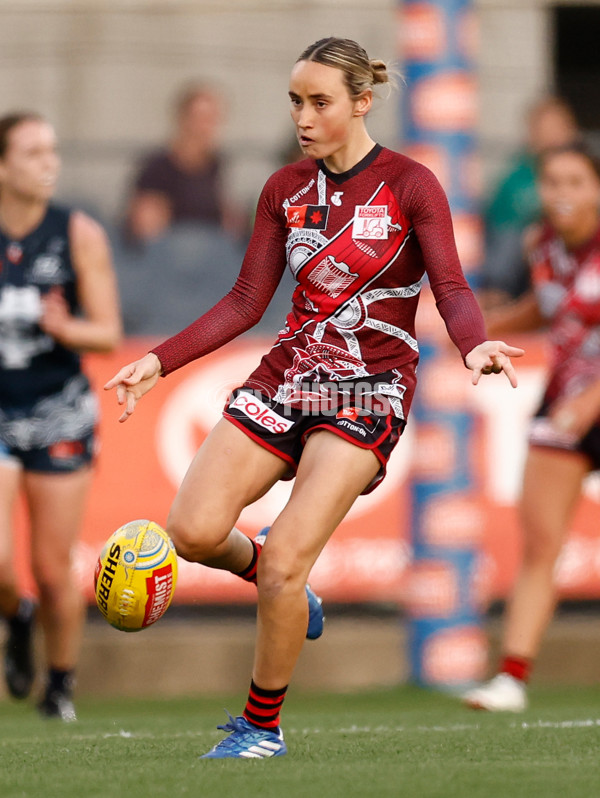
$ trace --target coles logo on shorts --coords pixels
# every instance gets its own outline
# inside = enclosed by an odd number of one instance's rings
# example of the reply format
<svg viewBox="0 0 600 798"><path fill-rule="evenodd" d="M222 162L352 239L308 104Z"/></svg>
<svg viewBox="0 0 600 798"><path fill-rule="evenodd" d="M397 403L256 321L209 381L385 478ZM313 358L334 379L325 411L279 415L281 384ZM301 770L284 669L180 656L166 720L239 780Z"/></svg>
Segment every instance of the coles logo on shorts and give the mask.
<svg viewBox="0 0 600 798"><path fill-rule="evenodd" d="M230 409L237 409L257 424L271 432L280 433L287 432L293 425L293 421L282 416L274 411L258 398L251 394L242 391L229 406Z"/></svg>

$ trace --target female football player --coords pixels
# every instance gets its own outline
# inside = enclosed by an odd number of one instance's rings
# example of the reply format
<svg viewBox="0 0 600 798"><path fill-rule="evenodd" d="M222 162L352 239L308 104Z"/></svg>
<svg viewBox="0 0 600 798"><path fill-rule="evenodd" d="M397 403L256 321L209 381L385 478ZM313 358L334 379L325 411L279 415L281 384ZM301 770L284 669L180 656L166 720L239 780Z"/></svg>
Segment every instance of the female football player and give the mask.
<svg viewBox="0 0 600 798"><path fill-rule="evenodd" d="M259 200L254 231L235 287L212 310L138 361L124 367L105 387L116 388L124 422L159 378L235 338L259 321L287 265L297 282L284 328L253 374L232 395L219 422L198 451L173 504L167 526L179 553L186 559L252 576L257 558L258 610L256 650L249 696L243 714L222 727L230 734L205 756L213 758L275 756L287 752L279 724L279 712L306 633L308 612L304 583L327 540L360 494L373 490L384 477L387 459L403 430L414 391L418 351L413 321L425 271L451 336L477 383L482 373L505 371L513 386L517 383L510 358L523 352L500 342L486 342L482 316L459 266L446 197L434 176L423 166L375 143L366 131L365 118L371 108L374 85L389 82L385 63L371 60L354 41L330 37L317 42L304 51L292 70L289 88L291 114L305 159L278 170L267 182ZM276 481L296 476L289 502L273 524L262 550L234 527L241 510L264 494Z"/></svg>
<svg viewBox="0 0 600 798"><path fill-rule="evenodd" d="M495 711L521 711L527 707L526 685L555 605L554 569L579 497L584 477L592 470L600 468L600 342L597 335L600 322L600 161L581 144L548 150L540 159L539 187L545 222L536 230L530 232L528 244L533 290L519 301L489 313L489 326L496 334L533 329L544 324L550 324L551 368L542 403L531 423L528 454L524 473L520 510L524 539L522 564L507 612L502 643L503 656L498 674L488 683L465 694L469 706Z"/></svg>
<svg viewBox="0 0 600 798"><path fill-rule="evenodd" d="M4 664L7 688L15 698L25 698L31 690L33 679L32 635L35 611L34 601L19 595L13 564L12 516L17 494L22 490L29 511L31 564L39 596L39 618L44 634L47 674L45 692L38 706L42 715L75 720L71 692L81 633L83 604L72 570L72 555L90 482L97 406L80 363L81 351L110 351L120 339L121 329L116 287L107 240L102 228L88 216L50 203L60 169L54 130L46 120L34 113L18 113L0 118L0 612L9 622Z"/></svg>

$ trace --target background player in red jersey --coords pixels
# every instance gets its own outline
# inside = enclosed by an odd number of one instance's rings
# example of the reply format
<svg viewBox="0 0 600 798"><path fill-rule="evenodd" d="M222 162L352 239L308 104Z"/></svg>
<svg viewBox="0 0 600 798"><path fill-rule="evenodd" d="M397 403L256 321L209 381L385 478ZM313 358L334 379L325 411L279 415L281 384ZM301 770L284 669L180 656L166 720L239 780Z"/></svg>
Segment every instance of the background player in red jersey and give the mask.
<svg viewBox="0 0 600 798"><path fill-rule="evenodd" d="M119 343L121 332L118 296L107 238L100 226L87 215L51 204L60 168L55 132L50 124L36 113L17 113L0 118L0 613L7 619L9 630L6 644L4 670L9 693L23 699L30 693L34 676L32 642L34 607L31 600L19 597L13 562L12 517L19 490L24 494L29 514L32 571L39 591L39 617L43 631L48 671L44 695L37 707L43 715L70 720L76 719L71 697L74 670L78 657L84 606L72 567L72 558L91 477L97 402L81 369L80 352L110 350Z"/></svg>
<svg viewBox="0 0 600 798"><path fill-rule="evenodd" d="M291 73L289 97L298 140L307 159L286 166L271 177L260 196L254 231L235 287L210 312L139 360L122 368L104 387L116 389L125 422L142 396L165 374L222 345L259 321L287 265L297 281L291 311L274 345L244 385L234 393L221 420L198 451L173 504L167 526L180 555L189 560L248 575L258 557L258 614L255 658L249 697L243 714L222 728L231 733L205 756L213 758L274 756L286 753L278 716L307 628L306 579L320 552L359 494L374 488L385 474L385 464L404 427L414 388L418 347L415 339L414 318L422 279L427 271L438 306L476 384L483 373L504 371L514 386L517 381L509 358L523 352L498 341L486 342L482 316L461 271L454 242L448 203L435 177L421 165L374 143L364 123L373 100L373 85L389 81L384 62L371 60L354 41L332 38L317 42L302 53ZM233 526L243 508L264 494L276 481L296 476L289 503L274 522L259 558L257 546Z"/></svg>
<svg viewBox="0 0 600 798"><path fill-rule="evenodd" d="M533 290L517 302L489 312L489 329L498 334L528 330L550 323L551 369L542 404L531 424L520 509L524 535L523 559L506 618L502 643L503 657L498 674L488 683L465 694L465 702L472 707L496 711L521 711L527 707L526 684L555 604L554 569L587 473L600 467L600 343L597 336L600 319L600 162L584 146L572 145L547 151L540 160L539 187L546 223L530 233L528 244Z"/></svg>

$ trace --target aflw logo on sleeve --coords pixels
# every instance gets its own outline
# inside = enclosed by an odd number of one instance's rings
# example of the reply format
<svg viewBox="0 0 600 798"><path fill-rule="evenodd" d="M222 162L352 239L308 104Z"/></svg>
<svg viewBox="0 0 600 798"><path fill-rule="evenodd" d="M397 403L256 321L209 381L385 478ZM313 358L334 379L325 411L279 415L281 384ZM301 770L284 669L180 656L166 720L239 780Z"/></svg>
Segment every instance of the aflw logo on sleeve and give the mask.
<svg viewBox="0 0 600 798"><path fill-rule="evenodd" d="M286 209L286 227L291 228L326 229L329 210L329 205L304 205L300 206L288 206Z"/></svg>

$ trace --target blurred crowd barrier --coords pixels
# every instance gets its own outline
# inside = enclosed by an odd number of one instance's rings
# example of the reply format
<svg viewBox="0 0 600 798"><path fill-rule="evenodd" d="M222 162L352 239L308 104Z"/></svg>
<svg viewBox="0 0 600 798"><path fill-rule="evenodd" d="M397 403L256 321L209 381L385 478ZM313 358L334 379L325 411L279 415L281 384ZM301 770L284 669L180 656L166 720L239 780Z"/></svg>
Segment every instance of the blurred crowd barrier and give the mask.
<svg viewBox="0 0 600 798"><path fill-rule="evenodd" d="M244 243L215 226L199 224L177 224L165 235L155 241L141 245L128 243L121 232L108 227L119 286L126 336L169 336L177 332L214 306L232 287L238 275L245 251ZM278 331L288 310L292 279L286 272L279 289L254 333Z"/></svg>
<svg viewBox="0 0 600 798"><path fill-rule="evenodd" d="M390 462L388 474L381 487L367 496L360 497L325 549L311 575L311 582L327 601L404 603L414 615L442 617L453 612L462 590L469 589L481 607L506 594L515 575L519 546L519 530L516 506L524 457L527 422L541 395L545 368L542 339L531 337L521 341L528 353L519 363L519 389L513 390L502 376L490 376L474 387L454 349L443 352L420 372L420 390L432 401L471 409L475 433L464 442L478 482L468 494L445 493L430 508L424 531L431 545L450 545L455 549L480 545L480 554L469 585L462 585L451 563L422 565L412 571L408 528L409 479L414 472L436 476L453 471L460 453L440 428L410 423ZM197 448L219 417L229 392L251 372L274 337L249 335L172 374L145 398L126 424L116 422L121 412L113 393L102 392L102 384L123 365L147 352L157 338L131 338L112 356L88 356L87 369L100 394L102 414L98 467L77 556L77 568L86 597L93 601L93 571L100 549L112 531L129 520L146 517L164 525L172 498ZM556 573L562 597L600 598L600 545L596 537L600 495L598 477L591 476ZM228 574L182 562L175 601L181 603L242 602L255 600L255 588ZM290 483L279 483L263 498L245 510L238 525L250 536L272 521L289 494ZM17 535L19 574L26 587L32 587L27 567L26 535Z"/></svg>

